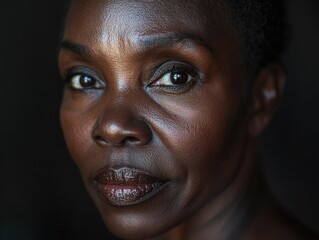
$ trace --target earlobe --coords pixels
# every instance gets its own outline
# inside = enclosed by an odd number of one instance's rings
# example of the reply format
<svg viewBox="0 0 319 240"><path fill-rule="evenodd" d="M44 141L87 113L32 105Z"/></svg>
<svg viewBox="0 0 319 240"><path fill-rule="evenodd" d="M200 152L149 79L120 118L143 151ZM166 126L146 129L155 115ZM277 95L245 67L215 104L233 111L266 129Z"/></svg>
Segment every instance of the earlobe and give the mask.
<svg viewBox="0 0 319 240"><path fill-rule="evenodd" d="M276 64L272 64L260 71L260 72L254 81L251 90L251 114L249 130L252 137L256 137L259 136L269 123L275 110L278 105L283 94L285 82L285 74L283 69L281 65Z"/></svg>

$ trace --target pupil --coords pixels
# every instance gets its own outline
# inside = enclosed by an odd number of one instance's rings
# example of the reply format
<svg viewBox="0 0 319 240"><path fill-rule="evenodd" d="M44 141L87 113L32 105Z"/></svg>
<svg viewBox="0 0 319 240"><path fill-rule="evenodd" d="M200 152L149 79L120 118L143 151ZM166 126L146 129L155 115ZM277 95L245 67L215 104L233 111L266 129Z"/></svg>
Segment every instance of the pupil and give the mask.
<svg viewBox="0 0 319 240"><path fill-rule="evenodd" d="M85 87L92 86L94 85L94 82L92 78L87 76L81 76L80 80L80 84Z"/></svg>
<svg viewBox="0 0 319 240"><path fill-rule="evenodd" d="M174 84L183 84L187 82L188 78L188 74L183 72L172 72L171 75L171 82Z"/></svg>

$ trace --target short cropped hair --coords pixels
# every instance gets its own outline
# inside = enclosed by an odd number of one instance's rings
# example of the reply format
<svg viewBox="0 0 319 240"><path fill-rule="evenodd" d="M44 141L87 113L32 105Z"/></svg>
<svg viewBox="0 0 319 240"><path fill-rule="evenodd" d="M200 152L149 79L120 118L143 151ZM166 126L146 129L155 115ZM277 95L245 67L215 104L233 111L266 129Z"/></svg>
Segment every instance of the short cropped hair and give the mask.
<svg viewBox="0 0 319 240"><path fill-rule="evenodd" d="M268 64L279 61L285 49L286 44L289 39L289 29L286 21L285 6L284 0L224 0L222 4L230 11L230 16L232 24L241 42L241 52L246 68L247 77L252 78L263 68L267 66Z"/></svg>

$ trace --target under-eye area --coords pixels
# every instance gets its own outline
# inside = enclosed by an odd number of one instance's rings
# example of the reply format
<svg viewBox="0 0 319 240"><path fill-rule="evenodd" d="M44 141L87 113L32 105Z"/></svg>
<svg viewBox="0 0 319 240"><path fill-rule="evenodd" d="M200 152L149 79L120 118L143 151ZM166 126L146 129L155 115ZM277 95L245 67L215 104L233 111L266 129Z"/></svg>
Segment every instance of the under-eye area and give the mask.
<svg viewBox="0 0 319 240"><path fill-rule="evenodd" d="M212 1L178 0L153 1L139 0L100 0L80 1L74 0L71 6L67 20L59 57L59 66L66 85L61 106L60 117L66 143L74 161L79 168L87 190L98 208L107 228L120 239L154 239L158 240L221 239L230 240L307 239L305 229L278 205L277 201L268 189L260 167L261 154L260 147L261 134L270 122L283 94L285 79L284 67L279 63L281 39L280 34L284 32L283 15L279 0L216 0Z"/></svg>

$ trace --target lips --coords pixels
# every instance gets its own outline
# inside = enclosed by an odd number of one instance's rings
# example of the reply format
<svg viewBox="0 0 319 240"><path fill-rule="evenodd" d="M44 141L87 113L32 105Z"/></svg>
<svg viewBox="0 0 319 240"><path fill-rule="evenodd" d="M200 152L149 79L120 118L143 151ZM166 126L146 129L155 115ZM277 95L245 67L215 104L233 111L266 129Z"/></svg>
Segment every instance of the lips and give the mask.
<svg viewBox="0 0 319 240"><path fill-rule="evenodd" d="M109 203L113 205L120 206L125 206L137 204L147 200L153 196L161 190L164 186L166 182L161 180L156 177L139 170L130 168L122 168L120 169L108 169L100 174L96 177L94 182L97 190L102 199Z"/></svg>

